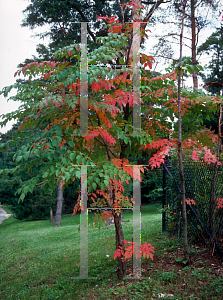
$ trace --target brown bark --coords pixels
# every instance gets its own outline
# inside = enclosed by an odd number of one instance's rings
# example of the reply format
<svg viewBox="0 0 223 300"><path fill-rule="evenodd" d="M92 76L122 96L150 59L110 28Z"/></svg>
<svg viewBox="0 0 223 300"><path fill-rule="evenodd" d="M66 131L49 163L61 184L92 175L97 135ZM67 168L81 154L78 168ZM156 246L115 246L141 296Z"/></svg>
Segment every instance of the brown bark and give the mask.
<svg viewBox="0 0 223 300"><path fill-rule="evenodd" d="M183 7L183 9L182 26L180 36L180 56L178 68L178 149L179 167L180 171L181 187L182 203L182 208L183 230L183 237L184 255L185 259L189 261L189 251L188 247L187 228L187 214L186 210L185 191L185 182L183 166L182 159L182 124L181 115L182 117L181 110L181 80L182 58L182 47L183 33L184 25L185 11L186 3Z"/></svg>
<svg viewBox="0 0 223 300"><path fill-rule="evenodd" d="M59 181L58 190L57 206L55 220L54 226L61 226L61 219L62 211L63 197L63 193L62 180Z"/></svg>
<svg viewBox="0 0 223 300"><path fill-rule="evenodd" d="M117 257L118 261L117 275L119 279L122 279L126 274L126 266L125 257L124 238L123 231L121 222L122 216L122 214L120 214L117 212L113 210L112 212L114 219L115 229L116 235L115 233L116 239L116 249L120 249L121 246L122 253L121 257ZM116 192L117 192L115 187L114 185L113 190L111 187L110 199L110 203L113 204L116 202Z"/></svg>
<svg viewBox="0 0 223 300"><path fill-rule="evenodd" d="M121 213L118 217L117 213L114 212L114 219L116 235L116 249L120 249L120 245L121 247L123 252L122 256L117 258L118 259L118 263L117 274L118 278L121 279L126 275L126 263L124 257L124 240L123 231L121 223Z"/></svg>
<svg viewBox="0 0 223 300"><path fill-rule="evenodd" d="M196 33L195 16L195 0L191 0L191 25L192 43L192 64L194 67L197 63L196 58ZM198 81L197 74L194 70L193 72L193 89L198 88Z"/></svg>
<svg viewBox="0 0 223 300"><path fill-rule="evenodd" d="M112 214L114 219L115 228L116 248L117 249L122 249L122 256L117 258L118 262L117 275L119 279L122 279L126 274L125 252L124 243L124 238L122 226L121 222L122 220L122 214L114 211L115 210L112 210ZM104 199L105 199L108 206L109 207L113 207L114 202L115 204L116 191L112 186L112 184L110 184L109 187L110 191L110 195L109 199L105 197Z"/></svg>

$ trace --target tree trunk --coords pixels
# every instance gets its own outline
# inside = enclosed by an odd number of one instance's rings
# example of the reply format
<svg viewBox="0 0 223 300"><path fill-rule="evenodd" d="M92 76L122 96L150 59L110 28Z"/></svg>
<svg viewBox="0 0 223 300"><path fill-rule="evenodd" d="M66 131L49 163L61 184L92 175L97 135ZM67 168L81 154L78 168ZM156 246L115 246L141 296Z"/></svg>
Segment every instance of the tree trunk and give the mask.
<svg viewBox="0 0 223 300"><path fill-rule="evenodd" d="M53 210L51 206L50 208L50 222L52 225L53 221Z"/></svg>
<svg viewBox="0 0 223 300"><path fill-rule="evenodd" d="M118 214L114 209L112 209L112 213L114 220L115 228L116 248L116 249L120 249L122 252L121 257L117 257L118 261L117 275L119 279L122 279L126 274L126 268L125 255L124 238L122 226L121 224L122 220L122 213ZM116 203L116 195L117 191L115 187L114 187L111 182L109 185L109 189L108 193L110 193L110 200L108 200L105 196L105 200L108 206L109 207L113 207L114 203ZM110 155L107 151L109 160L110 162Z"/></svg>
<svg viewBox="0 0 223 300"><path fill-rule="evenodd" d="M122 250L122 254L121 257L117 257L118 261L117 275L119 279L122 279L126 274L126 268L125 255L124 238L122 226L121 221L122 223L122 210L119 216L115 210L112 210L112 214L114 218L115 228L116 245L116 249L120 249ZM114 204L116 201L117 186L114 186L112 190L112 186L110 184L110 195L111 199L110 203Z"/></svg>
<svg viewBox="0 0 223 300"><path fill-rule="evenodd" d="M107 226L115 224L114 220L114 216L112 215L108 220L107 218L105 225ZM123 214L121 210L121 223L123 223L123 219L122 216Z"/></svg>
<svg viewBox="0 0 223 300"><path fill-rule="evenodd" d="M180 36L180 56L178 68L178 154L179 162L180 176L181 182L182 208L183 230L183 235L184 255L185 259L189 261L189 251L188 247L187 228L187 214L186 210L185 191L185 181L183 168L182 157L182 124L181 115L182 117L181 108L181 80L182 58L182 46L183 34L184 24L185 12L186 4L183 4L183 9L182 26Z"/></svg>
<svg viewBox="0 0 223 300"><path fill-rule="evenodd" d="M55 220L54 226L61 226L61 219L62 211L63 197L63 193L62 180L59 181L58 190L57 206Z"/></svg>
<svg viewBox="0 0 223 300"><path fill-rule="evenodd" d="M192 64L194 67L197 63L196 58L196 33L195 16L195 0L191 0L191 25L192 43ZM197 74L194 70L193 72L193 89L198 88L198 83Z"/></svg>
<svg viewBox="0 0 223 300"><path fill-rule="evenodd" d="M122 254L121 253L121 257L117 257L118 261L117 275L119 279L122 279L126 274L125 250L124 243L124 238L123 231L121 223L122 216L121 212L119 215L113 210L112 209L112 213L114 217L116 242L116 249L120 249ZM133 56L133 53L138 53L138 52L140 45L140 34L136 34L136 38L134 42L130 44L130 48L129 55L130 57ZM110 208L115 203L116 203L115 199L116 195L116 191L115 187L112 191L112 187L110 184L110 203L106 202ZM128 144L123 143L125 142L120 142L121 149L120 158L120 159L124 159L125 157L125 150L128 146ZM141 13L136 11L135 7L133 10L133 21L141 20ZM129 110L129 106L128 104L123 108L125 115L125 120L128 120L128 118L130 114ZM135 2L137 7L141 6L141 0L136 0ZM108 160L111 161L110 152L109 154L108 146L107 149ZM129 61L129 57L127 55L127 60L126 65ZM120 6L121 11L122 13L121 4ZM124 18L122 21L124 22ZM120 5L120 0L119 3Z"/></svg>
<svg viewBox="0 0 223 300"><path fill-rule="evenodd" d="M121 246L123 252L122 253L121 257L117 257L118 261L117 275L119 279L122 279L126 274L126 264L124 256L125 251L124 246L124 240L123 231L121 223L121 213L118 217L117 213L114 213L114 218L116 234L116 249L120 249Z"/></svg>

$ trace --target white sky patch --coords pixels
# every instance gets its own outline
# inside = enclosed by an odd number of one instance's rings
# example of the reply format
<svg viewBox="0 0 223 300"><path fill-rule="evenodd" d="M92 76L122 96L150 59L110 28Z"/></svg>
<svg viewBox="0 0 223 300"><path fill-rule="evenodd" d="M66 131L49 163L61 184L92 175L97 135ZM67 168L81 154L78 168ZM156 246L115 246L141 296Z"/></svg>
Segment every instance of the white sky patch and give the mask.
<svg viewBox="0 0 223 300"><path fill-rule="evenodd" d="M35 33L26 27L21 27L22 20L25 18L22 12L30 3L30 1L18 0L0 0L0 70L0 91L4 87L13 84L18 77L14 78L14 74L17 70L17 65L22 62L27 58L32 58L32 55L37 55L36 50L36 45L41 42L38 38L30 38ZM7 102L7 101L2 94L0 97L0 115L5 114L11 112L15 110L20 106L19 102L11 101ZM7 132L15 122L12 121L7 123L6 127L0 128L0 132L3 133ZM15 90L9 95L11 96L15 95ZM44 30L42 27L40 31Z"/></svg>

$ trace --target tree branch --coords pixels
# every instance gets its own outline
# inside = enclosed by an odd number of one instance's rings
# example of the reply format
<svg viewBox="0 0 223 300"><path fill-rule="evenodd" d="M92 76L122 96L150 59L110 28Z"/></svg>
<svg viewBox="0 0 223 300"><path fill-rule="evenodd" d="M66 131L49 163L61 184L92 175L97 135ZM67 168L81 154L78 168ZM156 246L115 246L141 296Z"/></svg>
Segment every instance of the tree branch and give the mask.
<svg viewBox="0 0 223 300"><path fill-rule="evenodd" d="M153 4L153 6L149 11L143 20L143 23L142 28L145 29L147 24L147 23L154 12L159 6L163 3L171 2L171 0L170 0L166 2L165 0L165 2L162 0L157 1L152 3L144 3L147 4Z"/></svg>
<svg viewBox="0 0 223 300"><path fill-rule="evenodd" d="M148 5L152 4L156 4L158 2L156 1L157 2L152 1L154 2L150 1L141 1L142 4L148 4ZM168 3L172 1L170 0L168 1L162 1L162 3Z"/></svg>
<svg viewBox="0 0 223 300"><path fill-rule="evenodd" d="M44 184L44 180L43 182L41 182L37 184L36 185L36 186ZM47 179L46 181L48 181Z"/></svg>
<svg viewBox="0 0 223 300"><path fill-rule="evenodd" d="M83 13L80 9L80 7L76 5L77 4L70 2L72 1L67 0L68 5L69 4L78 11L80 15L83 19L85 22L89 22L86 18ZM94 41L95 43L96 41L96 39L88 24L87 25L87 29L90 35Z"/></svg>

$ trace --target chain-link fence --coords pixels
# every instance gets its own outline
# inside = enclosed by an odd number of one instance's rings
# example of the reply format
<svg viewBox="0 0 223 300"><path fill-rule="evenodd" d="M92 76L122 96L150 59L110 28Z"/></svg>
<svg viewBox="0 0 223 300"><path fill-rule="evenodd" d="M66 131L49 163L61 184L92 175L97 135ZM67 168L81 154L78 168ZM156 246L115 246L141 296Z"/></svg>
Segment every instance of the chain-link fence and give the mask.
<svg viewBox="0 0 223 300"><path fill-rule="evenodd" d="M188 237L190 241L195 243L202 242L208 245L214 245L221 253L223 246L223 208L219 208L218 205L223 197L223 165L208 164L203 162L197 162L187 159L183 163L185 182L187 204L188 230ZM163 216L163 230L168 230L176 234L179 229L179 221L182 214L181 211L181 186L178 160L170 159L166 159L163 168L163 205L164 209ZM192 200L196 201L194 205Z"/></svg>

